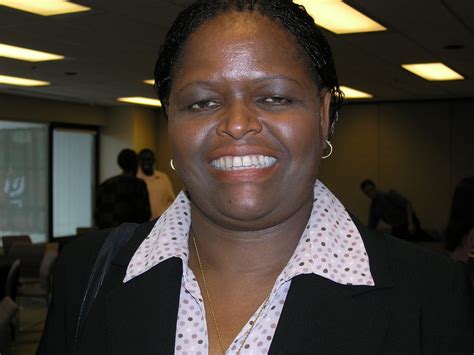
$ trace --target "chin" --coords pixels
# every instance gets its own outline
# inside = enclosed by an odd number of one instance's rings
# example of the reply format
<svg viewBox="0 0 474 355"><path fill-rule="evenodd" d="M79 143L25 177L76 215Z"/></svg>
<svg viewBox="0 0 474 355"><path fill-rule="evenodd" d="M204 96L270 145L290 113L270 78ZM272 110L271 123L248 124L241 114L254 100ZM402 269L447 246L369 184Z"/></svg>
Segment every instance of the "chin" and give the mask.
<svg viewBox="0 0 474 355"><path fill-rule="evenodd" d="M214 205L223 221L225 221L225 224L232 225L241 229L255 229L271 227L272 225L276 224L272 217L275 213L275 207L281 206L281 201L277 201L275 194L272 196L257 194L248 194L242 193L236 196L227 196L227 198L220 198L216 200Z"/></svg>

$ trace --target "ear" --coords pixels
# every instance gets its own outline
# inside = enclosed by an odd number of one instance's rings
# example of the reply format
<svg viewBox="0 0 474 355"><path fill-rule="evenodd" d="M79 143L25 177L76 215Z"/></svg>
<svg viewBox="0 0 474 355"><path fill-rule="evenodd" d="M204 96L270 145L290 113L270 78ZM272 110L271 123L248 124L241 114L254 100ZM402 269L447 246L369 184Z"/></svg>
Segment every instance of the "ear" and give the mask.
<svg viewBox="0 0 474 355"><path fill-rule="evenodd" d="M320 126L321 138L323 142L323 146L325 146L324 142L328 139L330 126L330 112L331 96L331 92L327 89L323 89L320 94L321 98L321 105L319 111Z"/></svg>

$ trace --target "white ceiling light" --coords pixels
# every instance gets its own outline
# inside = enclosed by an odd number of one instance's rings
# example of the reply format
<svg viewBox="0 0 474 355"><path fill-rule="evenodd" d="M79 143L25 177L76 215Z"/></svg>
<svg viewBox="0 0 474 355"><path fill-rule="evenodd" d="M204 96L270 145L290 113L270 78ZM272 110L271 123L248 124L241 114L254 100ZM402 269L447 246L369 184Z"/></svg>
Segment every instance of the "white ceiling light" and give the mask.
<svg viewBox="0 0 474 355"><path fill-rule="evenodd" d="M313 18L318 25L325 28L330 31L339 34L357 33L366 32L383 31L387 30L385 27L340 0L297 0L296 3L304 6L307 11Z"/></svg>
<svg viewBox="0 0 474 355"><path fill-rule="evenodd" d="M54 54L35 50L19 47L9 45L0 43L0 57L12 58L13 59L35 62L64 59L64 56Z"/></svg>
<svg viewBox="0 0 474 355"><path fill-rule="evenodd" d="M463 80L464 77L447 66L439 62L434 63L429 63L407 64L402 64L402 67L407 70L418 76L430 81L438 81L459 80Z"/></svg>
<svg viewBox="0 0 474 355"><path fill-rule="evenodd" d="M129 103L144 105L150 106L161 107L161 102L159 101L160 100L143 97L123 97L116 99L119 101Z"/></svg>
<svg viewBox="0 0 474 355"><path fill-rule="evenodd" d="M148 84L153 85L155 84L155 80L153 79L147 79L149 80L144 80L144 83Z"/></svg>
<svg viewBox="0 0 474 355"><path fill-rule="evenodd" d="M16 77L4 75L0 75L0 84L8 85L23 86L30 86L28 87L37 86L43 86L50 85L50 82L36 80L25 78Z"/></svg>
<svg viewBox="0 0 474 355"><path fill-rule="evenodd" d="M358 90L345 86L340 86L340 90L343 91L345 99L356 99L369 98L373 98L373 95L362 91Z"/></svg>
<svg viewBox="0 0 474 355"><path fill-rule="evenodd" d="M89 11L91 8L81 5L76 4L65 0L0 0L0 5L13 8L22 11L33 13L39 15L46 16L50 16L71 13L81 12L85 11Z"/></svg>

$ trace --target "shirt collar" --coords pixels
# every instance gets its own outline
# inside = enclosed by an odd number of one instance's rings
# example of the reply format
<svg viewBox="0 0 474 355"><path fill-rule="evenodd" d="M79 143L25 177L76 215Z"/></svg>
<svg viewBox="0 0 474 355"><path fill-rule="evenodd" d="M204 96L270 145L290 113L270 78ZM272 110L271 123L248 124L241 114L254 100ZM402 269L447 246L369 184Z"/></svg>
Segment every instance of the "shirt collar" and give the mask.
<svg viewBox="0 0 474 355"><path fill-rule="evenodd" d="M368 257L360 234L345 208L335 196L318 180L314 187L314 198L311 216L296 248L290 260L278 278L277 283L283 283L300 274L316 274L339 284L366 285L375 285L370 270ZM160 218L136 251L128 265L124 283L142 274L163 261L173 257L181 258L186 266L188 261L188 234L191 222L191 212L190 201L182 190L173 203Z"/></svg>

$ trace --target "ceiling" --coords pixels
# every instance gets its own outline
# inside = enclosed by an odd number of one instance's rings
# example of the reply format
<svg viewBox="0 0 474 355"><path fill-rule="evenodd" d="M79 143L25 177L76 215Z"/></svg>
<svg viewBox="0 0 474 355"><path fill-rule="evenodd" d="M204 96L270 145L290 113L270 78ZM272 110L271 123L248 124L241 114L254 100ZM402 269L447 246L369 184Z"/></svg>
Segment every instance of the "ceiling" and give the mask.
<svg viewBox="0 0 474 355"><path fill-rule="evenodd" d="M73 2L92 7L92 11L74 14L45 17L27 13L0 6L0 43L40 50L66 56L66 60L34 63L15 60L0 57L0 74L50 81L50 87L24 88L0 85L0 92L101 105L125 105L116 101L116 97L131 96L154 97L153 88L142 81L153 77L153 70L159 46L177 13L192 1L186 0L77 0ZM333 50L341 84L374 94L374 101L420 100L450 98L474 98L474 0L400 0L396 1L366 0L345 0L352 6L387 27L389 31L360 34L338 35L325 31ZM465 77L463 81L428 82L402 69L400 64L441 61ZM463 47L459 49L447 49L446 46Z"/></svg>

